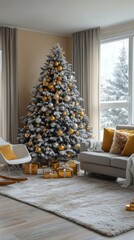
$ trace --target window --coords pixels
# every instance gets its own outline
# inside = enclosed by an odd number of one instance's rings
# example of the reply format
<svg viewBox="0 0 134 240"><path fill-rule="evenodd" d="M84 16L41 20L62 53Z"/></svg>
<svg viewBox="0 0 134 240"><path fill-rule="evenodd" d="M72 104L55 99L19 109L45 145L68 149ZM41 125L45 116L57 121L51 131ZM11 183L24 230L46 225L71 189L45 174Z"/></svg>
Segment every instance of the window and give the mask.
<svg viewBox="0 0 134 240"><path fill-rule="evenodd" d="M132 49L130 49L131 44L133 39L130 37L102 43L101 45L100 74L100 127L101 133L104 127L114 127L118 124L125 124L132 123L132 79Z"/></svg>

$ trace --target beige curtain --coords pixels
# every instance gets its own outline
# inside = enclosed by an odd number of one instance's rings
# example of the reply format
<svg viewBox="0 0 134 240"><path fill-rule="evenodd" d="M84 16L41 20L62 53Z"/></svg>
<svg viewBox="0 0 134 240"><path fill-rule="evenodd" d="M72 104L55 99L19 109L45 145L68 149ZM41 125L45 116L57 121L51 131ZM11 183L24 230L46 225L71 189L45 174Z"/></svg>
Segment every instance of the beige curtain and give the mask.
<svg viewBox="0 0 134 240"><path fill-rule="evenodd" d="M0 30L0 35L2 54L2 74L0 86L1 86L0 91L0 106L1 110L0 119L0 137L1 137L8 141L12 143L16 143L17 141L18 125L18 96L17 75L17 70L16 72L17 66L17 41L16 37L17 33L15 32L18 30L6 27L1 27Z"/></svg>
<svg viewBox="0 0 134 240"><path fill-rule="evenodd" d="M78 88L83 99L84 99L83 106L85 109L85 111L89 117L92 125L94 134L97 140L99 137L99 65L100 33L100 28L96 28L94 29L93 29L76 33L73 34L73 70L75 71L76 75L77 82Z"/></svg>

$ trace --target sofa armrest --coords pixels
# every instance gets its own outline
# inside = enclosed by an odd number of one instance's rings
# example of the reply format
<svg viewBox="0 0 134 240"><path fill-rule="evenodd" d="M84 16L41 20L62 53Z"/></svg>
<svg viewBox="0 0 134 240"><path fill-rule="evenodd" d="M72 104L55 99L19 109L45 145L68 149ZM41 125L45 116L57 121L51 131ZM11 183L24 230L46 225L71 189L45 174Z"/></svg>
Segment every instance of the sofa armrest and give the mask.
<svg viewBox="0 0 134 240"><path fill-rule="evenodd" d="M89 138L91 139L87 139L86 141L80 143L80 152L85 151L92 151L93 147L94 149L95 140L93 138Z"/></svg>
<svg viewBox="0 0 134 240"><path fill-rule="evenodd" d="M94 140L92 137L91 139L89 139L85 142L81 142L80 145L80 152L85 151L92 151L99 152L103 152L102 147L102 142Z"/></svg>

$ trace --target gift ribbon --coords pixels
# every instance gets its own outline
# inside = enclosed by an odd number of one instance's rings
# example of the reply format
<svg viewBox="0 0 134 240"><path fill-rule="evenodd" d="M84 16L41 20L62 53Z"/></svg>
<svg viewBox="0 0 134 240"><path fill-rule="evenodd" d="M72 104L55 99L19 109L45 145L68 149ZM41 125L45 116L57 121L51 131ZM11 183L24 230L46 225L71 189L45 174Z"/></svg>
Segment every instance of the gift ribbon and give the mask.
<svg viewBox="0 0 134 240"><path fill-rule="evenodd" d="M32 171L32 164L30 162L29 167L29 172L31 175Z"/></svg>
<svg viewBox="0 0 134 240"><path fill-rule="evenodd" d="M66 178L66 169L63 170L64 174L64 178Z"/></svg>

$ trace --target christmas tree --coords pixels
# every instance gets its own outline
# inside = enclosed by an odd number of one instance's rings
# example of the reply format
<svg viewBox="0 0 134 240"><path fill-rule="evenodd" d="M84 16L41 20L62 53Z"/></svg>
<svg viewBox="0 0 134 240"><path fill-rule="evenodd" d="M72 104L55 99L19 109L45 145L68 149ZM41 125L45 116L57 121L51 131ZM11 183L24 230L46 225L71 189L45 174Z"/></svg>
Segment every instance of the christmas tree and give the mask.
<svg viewBox="0 0 134 240"><path fill-rule="evenodd" d="M75 84L76 80L75 77L75 73L71 69L71 65L67 62L62 49L58 43L50 52L44 65L41 69L40 77L37 83L33 88L30 103L27 107L27 115L22 117L23 127L19 129L19 142L25 144L29 151L32 157L38 159L38 160L43 159L49 163L52 160L64 160L75 159L78 155L80 151L80 142L84 139L90 138L92 134L92 130L89 119L84 112L80 104L83 100L80 95Z"/></svg>

